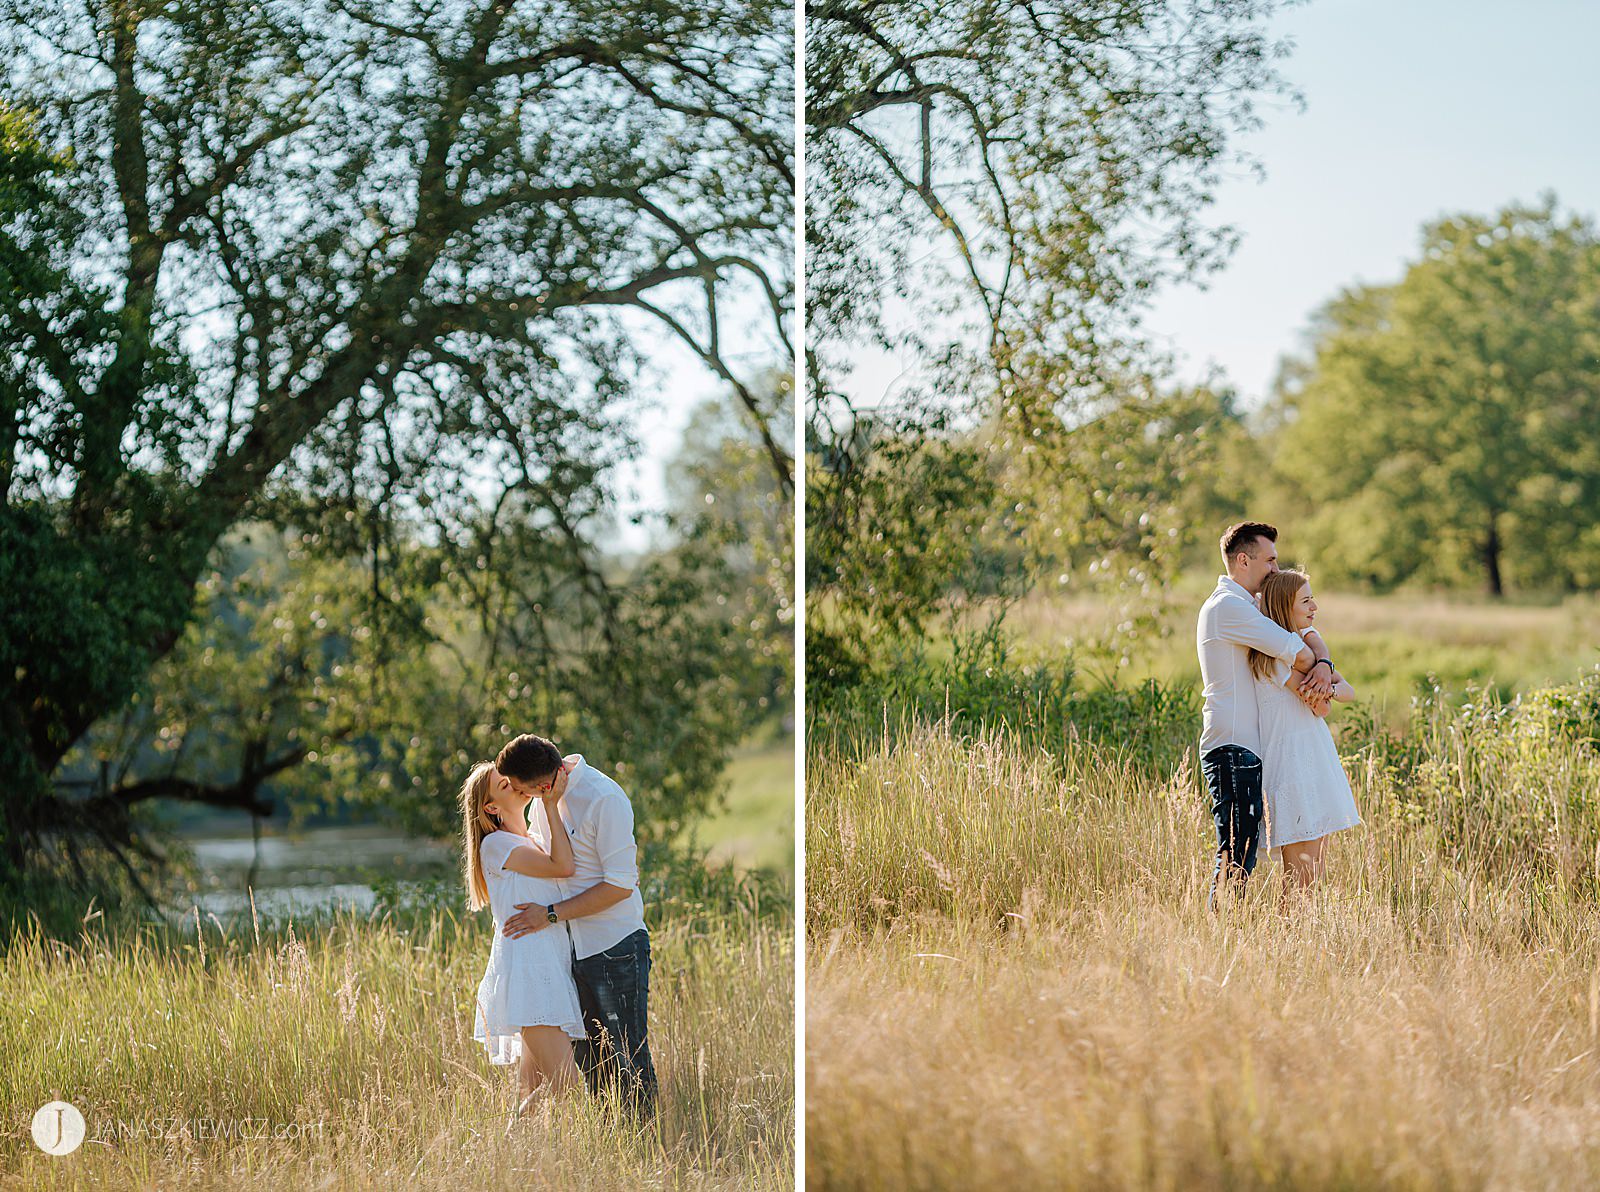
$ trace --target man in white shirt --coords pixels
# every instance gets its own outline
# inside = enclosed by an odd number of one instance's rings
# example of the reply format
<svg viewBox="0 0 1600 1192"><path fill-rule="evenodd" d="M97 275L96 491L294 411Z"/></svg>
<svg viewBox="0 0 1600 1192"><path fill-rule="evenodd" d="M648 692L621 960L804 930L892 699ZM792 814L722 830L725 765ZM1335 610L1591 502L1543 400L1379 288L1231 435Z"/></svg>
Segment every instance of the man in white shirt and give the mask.
<svg viewBox="0 0 1600 1192"><path fill-rule="evenodd" d="M615 1085L638 1110L653 1110L658 1086L646 1035L650 947L639 889L633 810L621 786L576 754L564 757L551 741L526 733L506 745L495 760L495 769L522 795L536 795L553 787L574 851L574 874L556 882L563 898L547 907L523 903L506 921L504 931L509 938L565 923L572 941L573 973L589 1037L574 1044L575 1057L593 1093ZM539 846L548 849L550 828L542 803L536 802L529 815L529 828Z"/></svg>
<svg viewBox="0 0 1600 1192"><path fill-rule="evenodd" d="M1332 689L1332 666L1324 652L1259 612L1255 600L1267 576L1278 570L1275 526L1244 521L1227 528L1219 542L1226 570L1199 612L1197 643L1203 686L1204 712L1200 748L1201 766L1211 800L1218 841L1209 904L1214 907L1221 884L1231 881L1240 891L1255 865L1259 831L1263 812L1261 743L1254 680L1247 661L1251 647L1281 659L1305 674L1299 689L1309 704L1323 712Z"/></svg>

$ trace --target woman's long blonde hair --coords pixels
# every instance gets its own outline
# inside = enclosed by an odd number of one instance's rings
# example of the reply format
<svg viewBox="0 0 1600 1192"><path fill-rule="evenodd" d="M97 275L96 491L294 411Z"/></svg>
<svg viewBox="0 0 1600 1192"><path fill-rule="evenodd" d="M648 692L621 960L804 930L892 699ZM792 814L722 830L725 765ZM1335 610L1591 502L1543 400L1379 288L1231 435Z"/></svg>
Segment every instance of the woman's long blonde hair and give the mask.
<svg viewBox="0 0 1600 1192"><path fill-rule="evenodd" d="M1273 572L1267 576L1261 589L1259 606L1261 613L1285 628L1293 629L1293 608L1299 591L1310 579L1305 572L1294 569ZM1248 659L1251 671L1257 678L1271 680L1278 660L1251 647Z"/></svg>
<svg viewBox="0 0 1600 1192"><path fill-rule="evenodd" d="M498 818L484 810L490 796L490 777L494 768L492 761L480 761L474 765L461 787L459 797L464 826L463 873L470 911L477 911L488 905L489 898L480 855L481 842L486 835L502 828Z"/></svg>

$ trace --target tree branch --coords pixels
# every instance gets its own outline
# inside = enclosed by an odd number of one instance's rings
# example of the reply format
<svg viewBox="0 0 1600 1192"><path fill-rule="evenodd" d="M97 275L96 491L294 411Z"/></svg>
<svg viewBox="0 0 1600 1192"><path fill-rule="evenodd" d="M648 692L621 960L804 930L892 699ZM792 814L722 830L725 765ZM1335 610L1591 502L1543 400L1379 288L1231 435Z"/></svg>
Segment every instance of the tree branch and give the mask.
<svg viewBox="0 0 1600 1192"><path fill-rule="evenodd" d="M275 805L272 800L258 797L259 787L268 779L302 762L309 753L304 747L295 747L279 757L250 766L231 784L210 784L172 776L144 780L115 788L101 797L125 808L158 796L225 808L246 810L261 816L272 815Z"/></svg>

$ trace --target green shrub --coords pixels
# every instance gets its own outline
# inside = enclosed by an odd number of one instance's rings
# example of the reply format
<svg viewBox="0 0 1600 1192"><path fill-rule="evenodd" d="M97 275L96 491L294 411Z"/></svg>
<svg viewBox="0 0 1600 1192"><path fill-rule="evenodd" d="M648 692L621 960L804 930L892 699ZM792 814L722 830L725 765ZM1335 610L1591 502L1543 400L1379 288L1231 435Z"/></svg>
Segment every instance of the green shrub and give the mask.
<svg viewBox="0 0 1600 1192"><path fill-rule="evenodd" d="M1081 687L1074 658L1022 646L995 620L980 629L960 633L940 643L886 637L869 663L858 668L854 684L828 683L819 691L808 689L808 747L853 753L913 723L945 722L961 733L1002 728L1024 745L1058 753L1083 740L1120 750L1173 761L1196 741L1201 723L1198 690L1151 680L1130 688L1107 683Z"/></svg>

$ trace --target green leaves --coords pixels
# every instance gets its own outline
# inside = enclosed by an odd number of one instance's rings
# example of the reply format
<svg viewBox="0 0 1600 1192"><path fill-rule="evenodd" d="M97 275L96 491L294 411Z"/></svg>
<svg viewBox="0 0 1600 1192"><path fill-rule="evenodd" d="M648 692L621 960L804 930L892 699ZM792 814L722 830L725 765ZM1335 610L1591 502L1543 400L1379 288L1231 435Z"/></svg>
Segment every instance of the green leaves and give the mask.
<svg viewBox="0 0 1600 1192"><path fill-rule="evenodd" d="M808 314L818 394L844 390L844 355L853 345L939 349L942 341L961 341L981 357L1032 337L1059 360L1064 340L1082 358L1080 376L1092 373L1094 349L1129 331L1131 313L1160 279L1206 272L1231 248L1232 233L1201 218L1223 167L1236 160L1231 138L1256 125L1253 99L1283 90L1263 24L1276 5L1269 1L1203 7L1176 3L1047 7L1032 5L816 2L807 4ZM927 326L939 298L959 302L959 313ZM907 298L908 313L892 309L891 292Z"/></svg>
<svg viewBox="0 0 1600 1192"><path fill-rule="evenodd" d="M1582 531L1600 515L1600 445L1592 431L1600 422L1600 240L1588 220L1562 215L1550 197L1536 207L1511 206L1491 217L1454 216L1425 228L1421 254L1395 286L1354 289L1330 303L1319 318L1311 359L1290 370L1279 401L1283 427L1276 444L1276 471L1288 501L1308 519L1303 535L1319 568L1385 589L1406 582L1482 586L1492 593L1592 586L1600 577L1600 558Z"/></svg>
<svg viewBox="0 0 1600 1192"><path fill-rule="evenodd" d="M1136 328L1141 307L1162 280L1205 272L1225 258L1234 237L1203 218L1236 134L1254 126L1253 98L1283 90L1263 26L1274 3L1055 6L819 0L807 5L808 494L808 647L818 666L810 681L847 687L968 600L1011 597L1043 573L1134 589L1146 602L1189 539L1173 537L1186 517L1205 516L1219 488L1195 480L1243 439L1236 415L1217 394L1160 393ZM890 398L858 391L849 367L873 348L905 362L910 381Z"/></svg>
<svg viewBox="0 0 1600 1192"><path fill-rule="evenodd" d="M641 780L668 826L708 800L737 709L697 710L727 690L695 658L730 659L727 619L701 615L719 561L696 558L620 578L604 551L616 465L631 455L632 384L663 335L685 345L738 399L781 489L793 460L769 425L782 406L748 375L785 356L792 291L792 9L774 1L469 0L443 5L415 0L188 0L157 6L98 0L68 11L40 0L0 1L0 335L0 534L25 597L0 616L0 752L31 799L54 777L91 792L113 831L123 803L160 792L252 807L262 790L395 800L408 822L438 829L436 800L463 748L480 757L511 724L582 738L620 758L651 755ZM59 799L0 839L19 865L29 838L73 819ZM262 525L294 551L251 558L237 531ZM433 725L450 752L401 744Z"/></svg>

